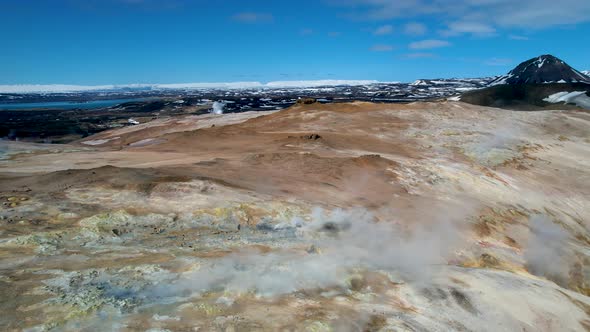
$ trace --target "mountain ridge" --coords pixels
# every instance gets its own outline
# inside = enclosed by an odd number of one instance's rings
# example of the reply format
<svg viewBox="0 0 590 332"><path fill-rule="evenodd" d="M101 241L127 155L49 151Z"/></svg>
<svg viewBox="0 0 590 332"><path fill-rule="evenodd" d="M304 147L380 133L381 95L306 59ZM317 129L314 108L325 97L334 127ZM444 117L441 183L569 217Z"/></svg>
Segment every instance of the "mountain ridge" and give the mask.
<svg viewBox="0 0 590 332"><path fill-rule="evenodd" d="M505 75L500 76L493 80L489 85L491 86L507 84L537 84L560 83L585 83L590 84L590 77L583 73L573 68L562 60L552 55L546 54L528 60L521 63Z"/></svg>

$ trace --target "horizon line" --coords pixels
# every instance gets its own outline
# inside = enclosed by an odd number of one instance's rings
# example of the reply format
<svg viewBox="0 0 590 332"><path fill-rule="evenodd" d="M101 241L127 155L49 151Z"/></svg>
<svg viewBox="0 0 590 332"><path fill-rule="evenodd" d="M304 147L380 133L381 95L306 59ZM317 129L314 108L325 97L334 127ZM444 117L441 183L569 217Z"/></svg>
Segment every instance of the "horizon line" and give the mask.
<svg viewBox="0 0 590 332"><path fill-rule="evenodd" d="M353 80L326 79L322 80L296 80L274 81L262 82L256 81L214 82L172 83L141 83L119 84L86 85L70 84L0 84L0 93L9 94L40 93L90 92L96 92L123 89L177 90L220 89L228 89L232 90L247 89L284 88L311 88L341 86L355 86L375 84L408 84L412 82L368 80ZM453 79L476 79L474 78L458 78L437 78L431 79L423 78L414 80L413 82L422 80Z"/></svg>

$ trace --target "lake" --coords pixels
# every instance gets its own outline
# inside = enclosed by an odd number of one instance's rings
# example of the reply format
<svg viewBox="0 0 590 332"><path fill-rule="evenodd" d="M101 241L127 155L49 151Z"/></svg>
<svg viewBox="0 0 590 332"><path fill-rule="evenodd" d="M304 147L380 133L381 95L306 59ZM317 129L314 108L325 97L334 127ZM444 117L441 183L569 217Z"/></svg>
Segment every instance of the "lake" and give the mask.
<svg viewBox="0 0 590 332"><path fill-rule="evenodd" d="M92 109L109 107L124 103L142 101L148 100L150 98L137 98L133 99L122 99L100 100L95 100L86 102L70 101L43 102L31 103L0 103L0 110L14 110L37 109Z"/></svg>

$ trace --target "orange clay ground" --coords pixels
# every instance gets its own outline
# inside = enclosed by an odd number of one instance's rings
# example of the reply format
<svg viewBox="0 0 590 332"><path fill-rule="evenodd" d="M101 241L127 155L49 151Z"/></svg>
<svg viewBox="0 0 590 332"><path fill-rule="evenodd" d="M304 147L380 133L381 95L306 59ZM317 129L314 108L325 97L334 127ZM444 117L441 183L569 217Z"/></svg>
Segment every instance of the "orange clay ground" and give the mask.
<svg viewBox="0 0 590 332"><path fill-rule="evenodd" d="M107 131L69 145L45 145L0 141L3 157L0 161L0 329L8 331L444 331L573 331L590 329L590 112L573 111L520 112L475 106L457 102L394 104L363 103L298 105L279 112L174 117Z"/></svg>

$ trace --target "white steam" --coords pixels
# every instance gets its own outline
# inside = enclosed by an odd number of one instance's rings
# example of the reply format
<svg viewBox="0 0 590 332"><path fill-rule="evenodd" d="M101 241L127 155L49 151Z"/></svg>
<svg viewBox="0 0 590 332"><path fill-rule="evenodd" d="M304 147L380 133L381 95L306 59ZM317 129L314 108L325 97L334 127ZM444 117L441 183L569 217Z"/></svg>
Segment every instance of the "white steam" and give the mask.
<svg viewBox="0 0 590 332"><path fill-rule="evenodd" d="M520 138L522 130L517 123L506 121L500 121L491 132L479 137L475 142L466 146L466 154L485 165L494 166L519 155L518 154L517 146L522 143Z"/></svg>
<svg viewBox="0 0 590 332"><path fill-rule="evenodd" d="M361 209L347 211L343 210L334 210L329 214L317 208L312 215L312 221L304 224L301 219L296 218L287 223L277 225L267 236L273 236L274 232L286 231L285 227L291 227L302 244L299 247L279 250L266 254L255 251L242 252L228 256L222 259L207 261L195 271L187 272L176 282L156 291L170 295L171 291L186 295L214 290L241 293L252 291L264 296L273 296L304 290L337 288L346 289L352 275L364 271L383 271L399 281L423 283L430 280L438 265L446 265L450 256L460 243L460 232L454 224L446 220L440 220L425 226L408 229L395 222L376 222L371 214Z"/></svg>
<svg viewBox="0 0 590 332"><path fill-rule="evenodd" d="M545 215L538 214L531 216L530 221L531 232L524 255L529 271L533 274L551 279L557 282L564 282L568 279L570 263L572 262L572 254L567 248L569 237L568 233L562 228L554 223Z"/></svg>
<svg viewBox="0 0 590 332"><path fill-rule="evenodd" d="M211 112L214 114L220 115L224 113L224 111L225 103L217 101L213 103L212 110Z"/></svg>

